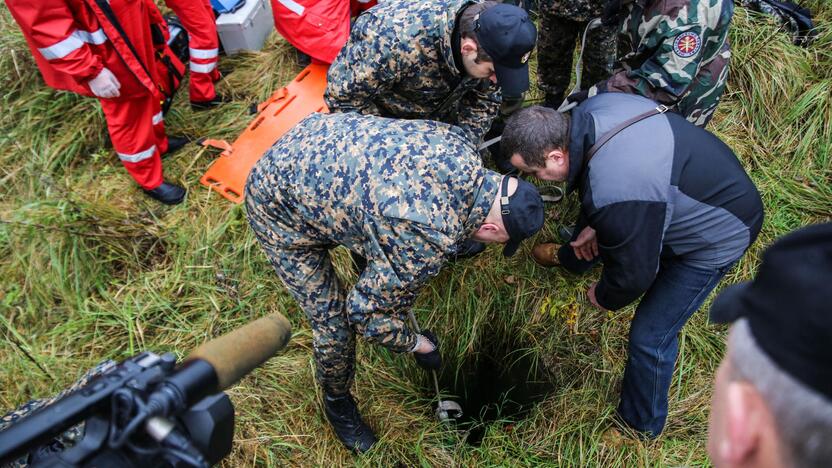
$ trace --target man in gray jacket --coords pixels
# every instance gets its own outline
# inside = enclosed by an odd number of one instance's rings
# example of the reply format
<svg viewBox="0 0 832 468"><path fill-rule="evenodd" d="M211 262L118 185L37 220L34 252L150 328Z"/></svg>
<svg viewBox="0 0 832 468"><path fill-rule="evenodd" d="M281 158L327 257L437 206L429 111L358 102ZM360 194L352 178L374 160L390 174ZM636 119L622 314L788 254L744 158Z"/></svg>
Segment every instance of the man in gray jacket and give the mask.
<svg viewBox="0 0 832 468"><path fill-rule="evenodd" d="M604 264L600 280L589 288L587 295L595 307L617 311L642 297L631 324L628 355L618 414L628 426L654 437L662 432L667 414L667 398L678 348L677 333L728 271L754 241L762 225L763 207L757 190L730 149L715 136L642 96L609 92L589 99L566 115L538 106L525 109L509 120L501 141L514 166L543 180L568 181L568 191L578 189L582 212L571 245L539 244L533 252L534 260L545 266L561 266L575 273L585 272L599 260Z"/></svg>

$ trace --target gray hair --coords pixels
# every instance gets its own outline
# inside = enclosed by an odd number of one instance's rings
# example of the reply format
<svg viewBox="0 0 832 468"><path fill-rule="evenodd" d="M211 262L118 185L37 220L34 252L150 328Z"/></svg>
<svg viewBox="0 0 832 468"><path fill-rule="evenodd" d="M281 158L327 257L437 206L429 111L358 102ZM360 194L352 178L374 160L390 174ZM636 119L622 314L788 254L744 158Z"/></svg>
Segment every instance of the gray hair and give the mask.
<svg viewBox="0 0 832 468"><path fill-rule="evenodd" d="M785 372L757 345L747 320L743 318L735 322L729 339L730 347L729 358L735 373L735 377L751 383L763 397L772 413L777 427L777 431L786 451L787 460L783 460L788 465L799 467L818 468L828 467L832 458L832 403L822 395L798 381L789 374Z"/></svg>
<svg viewBox="0 0 832 468"><path fill-rule="evenodd" d="M540 106L530 106L517 112L508 119L501 140L501 150L509 157L515 154L519 154L525 164L533 168L541 168L546 166L545 156L554 149L567 150L569 137L570 115L566 113L560 113L551 108Z"/></svg>

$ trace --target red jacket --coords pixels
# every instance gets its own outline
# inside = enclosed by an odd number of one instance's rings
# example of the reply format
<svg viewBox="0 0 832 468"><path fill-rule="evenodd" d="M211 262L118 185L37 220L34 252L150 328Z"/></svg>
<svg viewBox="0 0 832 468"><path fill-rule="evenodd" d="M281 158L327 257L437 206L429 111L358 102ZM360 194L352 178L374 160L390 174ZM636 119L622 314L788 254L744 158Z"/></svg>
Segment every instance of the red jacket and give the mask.
<svg viewBox="0 0 832 468"><path fill-rule="evenodd" d="M331 64L349 37L351 9L354 15L374 5L377 0L271 0L273 14L277 30L285 39L302 52L316 59Z"/></svg>
<svg viewBox="0 0 832 468"><path fill-rule="evenodd" d="M107 67L121 83L120 95L125 98L150 93L160 99L164 98L155 83L154 48L150 30L150 24L161 25L160 32L167 35L167 28L161 15L151 0L110 0L109 3L118 22L134 47L135 52L129 48L124 37L93 0L6 0L10 12L20 26L34 56L46 84L54 88L93 96L86 82L98 75L103 67Z"/></svg>

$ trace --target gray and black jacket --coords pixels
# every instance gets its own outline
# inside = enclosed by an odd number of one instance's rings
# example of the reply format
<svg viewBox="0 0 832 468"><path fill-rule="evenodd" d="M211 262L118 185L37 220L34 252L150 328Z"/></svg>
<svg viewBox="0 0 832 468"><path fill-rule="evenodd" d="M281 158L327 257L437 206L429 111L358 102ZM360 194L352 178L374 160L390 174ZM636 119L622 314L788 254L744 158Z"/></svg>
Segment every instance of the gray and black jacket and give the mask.
<svg viewBox="0 0 832 468"><path fill-rule="evenodd" d="M595 293L599 304L607 309L616 310L633 302L649 288L654 280L662 257L677 257L690 266L708 269L724 267L739 259L758 235L763 221L763 206L757 189L730 148L711 133L695 126L676 113L655 115L630 126L608 141L584 167L584 155L597 139L621 122L656 107L656 103L643 97L620 93L607 93L590 98L573 110L569 150L570 158L569 186L578 189L582 206L580 228L587 224L596 230L604 269Z"/></svg>

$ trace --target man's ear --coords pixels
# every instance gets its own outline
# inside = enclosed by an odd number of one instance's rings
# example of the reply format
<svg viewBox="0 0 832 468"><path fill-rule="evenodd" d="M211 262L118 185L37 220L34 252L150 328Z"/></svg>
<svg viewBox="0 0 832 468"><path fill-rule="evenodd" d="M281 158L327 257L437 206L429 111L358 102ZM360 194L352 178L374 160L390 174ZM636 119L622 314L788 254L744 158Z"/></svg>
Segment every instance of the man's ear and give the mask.
<svg viewBox="0 0 832 468"><path fill-rule="evenodd" d="M493 223L483 223L480 227L477 232L480 233L494 233L498 232L500 228L495 224Z"/></svg>
<svg viewBox="0 0 832 468"><path fill-rule="evenodd" d="M568 156L563 150L559 149L555 149L550 151L550 152L546 154L545 159L553 161L556 165L562 166L568 162Z"/></svg>
<svg viewBox="0 0 832 468"><path fill-rule="evenodd" d="M760 405L763 401L755 394L756 390L747 383L740 381L733 381L728 384L726 409L727 413L727 423L726 440L720 441L719 449L722 457L733 464L740 464L749 458L757 448L760 438L763 420Z"/></svg>
<svg viewBox="0 0 832 468"><path fill-rule="evenodd" d="M478 49L476 43L469 38L461 38L461 45L460 50L462 55L469 55L472 53L476 53Z"/></svg>

